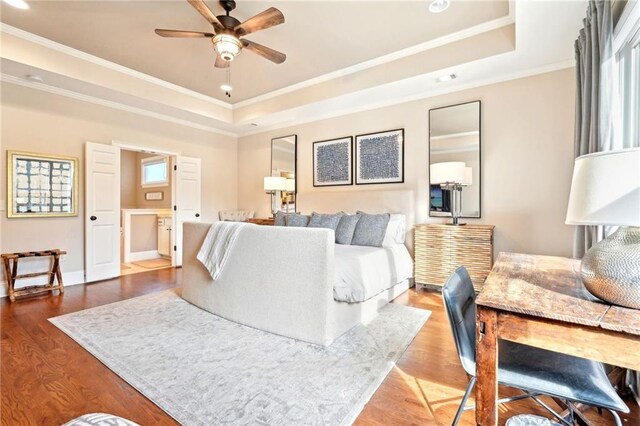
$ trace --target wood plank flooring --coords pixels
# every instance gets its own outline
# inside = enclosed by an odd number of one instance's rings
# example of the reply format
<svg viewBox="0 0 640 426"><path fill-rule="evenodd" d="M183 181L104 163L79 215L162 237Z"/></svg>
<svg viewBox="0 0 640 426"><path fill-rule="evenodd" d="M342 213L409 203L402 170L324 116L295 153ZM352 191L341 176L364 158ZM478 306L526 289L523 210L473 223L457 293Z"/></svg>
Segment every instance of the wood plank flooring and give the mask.
<svg viewBox="0 0 640 426"><path fill-rule="evenodd" d="M63 296L47 295L24 299L12 304L5 298L0 303L0 333L1 337L0 370L0 419L2 425L59 425L73 418L89 412L106 412L128 418L142 425L176 425L175 421L64 334L48 322L48 318L175 287L180 280L180 269L160 269L98 283L68 287ZM356 425L450 425L467 383L467 378L459 363L439 294L412 289L394 302L431 310L432 315L403 356L363 410ZM543 413L533 402L523 401L500 407L501 425L510 416L520 413ZM626 425L640 425L640 411L633 401L628 401L633 413L623 417ZM608 414L599 415L593 409L588 416L597 426L614 424ZM475 425L472 411L464 414L460 425ZM501 395L509 394L509 390L501 389Z"/></svg>

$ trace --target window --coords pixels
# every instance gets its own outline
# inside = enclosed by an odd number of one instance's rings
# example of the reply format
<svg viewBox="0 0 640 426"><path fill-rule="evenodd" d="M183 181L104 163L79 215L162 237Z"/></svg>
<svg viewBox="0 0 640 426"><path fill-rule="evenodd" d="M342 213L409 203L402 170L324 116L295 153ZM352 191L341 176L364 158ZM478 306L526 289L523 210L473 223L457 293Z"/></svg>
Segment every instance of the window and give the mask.
<svg viewBox="0 0 640 426"><path fill-rule="evenodd" d="M627 43L619 53L621 76L622 111L623 121L623 142L626 148L640 145L640 31L638 31L632 39Z"/></svg>
<svg viewBox="0 0 640 426"><path fill-rule="evenodd" d="M614 49L617 53L617 57L620 74L620 89L622 124L622 148L640 147L640 6L636 4L627 4L628 14L623 22L619 22L614 39Z"/></svg>
<svg viewBox="0 0 640 426"><path fill-rule="evenodd" d="M168 174L167 170L168 166L167 157L150 157L142 159L141 164L141 185L146 188L151 187L168 186Z"/></svg>

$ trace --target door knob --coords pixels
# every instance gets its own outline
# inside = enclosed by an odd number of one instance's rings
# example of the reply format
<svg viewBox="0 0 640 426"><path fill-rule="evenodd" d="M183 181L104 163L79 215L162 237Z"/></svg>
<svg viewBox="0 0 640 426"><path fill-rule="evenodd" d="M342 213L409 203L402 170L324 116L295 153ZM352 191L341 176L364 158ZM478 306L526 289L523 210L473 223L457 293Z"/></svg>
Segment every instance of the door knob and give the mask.
<svg viewBox="0 0 640 426"><path fill-rule="evenodd" d="M97 220L97 217L92 215L91 217L90 215L90 220L93 221Z"/></svg>
<svg viewBox="0 0 640 426"><path fill-rule="evenodd" d="M196 212L195 217L200 217L200 215L201 214L197 213Z"/></svg>

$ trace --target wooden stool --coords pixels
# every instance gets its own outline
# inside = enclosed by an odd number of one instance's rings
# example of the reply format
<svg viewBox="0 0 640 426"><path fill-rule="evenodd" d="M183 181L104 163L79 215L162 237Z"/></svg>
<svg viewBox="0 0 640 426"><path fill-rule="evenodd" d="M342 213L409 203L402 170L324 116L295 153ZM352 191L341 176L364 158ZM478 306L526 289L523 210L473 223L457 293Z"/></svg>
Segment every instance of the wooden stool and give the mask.
<svg viewBox="0 0 640 426"><path fill-rule="evenodd" d="M57 249L42 251L1 254L1 256L4 262L5 274L7 278L9 298L11 302L15 301L17 296L36 294L58 290L60 294L64 293L62 276L59 263L61 254L62 256L67 252ZM42 257L45 256L53 256L53 262L50 271L45 272L31 273L18 275L18 261L20 258L35 257ZM19 279L34 277L48 275L49 279L48 284L23 287L16 290L14 289L15 281ZM53 283L57 280L57 284Z"/></svg>

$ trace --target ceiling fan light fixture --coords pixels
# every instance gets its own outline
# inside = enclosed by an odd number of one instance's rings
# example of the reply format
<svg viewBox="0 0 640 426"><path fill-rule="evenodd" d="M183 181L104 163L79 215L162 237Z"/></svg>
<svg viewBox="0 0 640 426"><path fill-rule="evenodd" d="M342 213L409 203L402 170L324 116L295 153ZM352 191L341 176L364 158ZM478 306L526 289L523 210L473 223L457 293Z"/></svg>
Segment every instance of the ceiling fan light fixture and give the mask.
<svg viewBox="0 0 640 426"><path fill-rule="evenodd" d="M230 34L219 34L212 38L212 42L217 54L225 61L231 61L239 54L242 47L242 44L239 39L234 36Z"/></svg>
<svg viewBox="0 0 640 426"><path fill-rule="evenodd" d="M233 87L229 84L222 84L220 87L220 89L226 92L229 92L233 90Z"/></svg>
<svg viewBox="0 0 640 426"><path fill-rule="evenodd" d="M435 0L430 3L429 7L429 11L433 13L439 13L445 11L450 5L450 0Z"/></svg>

